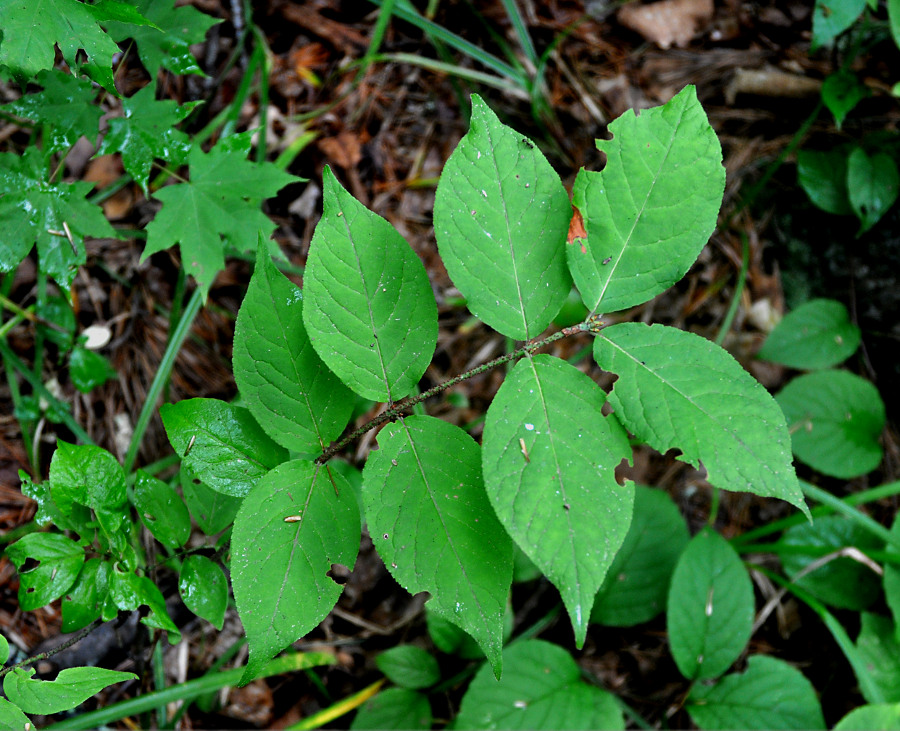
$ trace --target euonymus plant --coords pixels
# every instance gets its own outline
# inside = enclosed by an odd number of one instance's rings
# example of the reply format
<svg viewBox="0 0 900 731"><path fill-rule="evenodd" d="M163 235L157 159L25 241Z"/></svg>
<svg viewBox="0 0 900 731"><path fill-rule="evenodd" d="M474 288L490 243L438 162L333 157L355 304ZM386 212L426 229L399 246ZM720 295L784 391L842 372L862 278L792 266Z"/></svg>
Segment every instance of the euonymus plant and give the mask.
<svg viewBox="0 0 900 731"><path fill-rule="evenodd" d="M503 649L503 618L513 573L513 547L516 543L559 590L581 647L599 590L626 540L635 508L635 487L617 482L615 468L632 453L628 434L660 451L676 449L717 487L787 500L808 514L791 462L790 437L779 405L728 353L701 337L666 326L623 322L609 315L648 301L685 275L715 227L725 179L718 142L691 86L662 107L625 115L610 125L611 140L597 142L607 161L601 172L580 171L570 199L556 173L531 141L503 124L475 95L470 129L446 164L437 192L433 221L440 256L472 313L497 332L525 344L508 355L420 394L417 387L434 353L438 330L435 298L423 265L397 231L349 195L328 168L324 174L324 214L313 236L302 291L277 270L264 241L237 321L233 363L241 404L193 398L160 409L171 444L182 459L183 501L170 486L139 470L132 491L117 460L97 447L59 444L47 482L23 488L41 504L38 520L79 535L34 534L9 547L8 554L22 572L20 602L28 610L62 597L64 629L77 629L125 608L150 607L145 624L176 634L159 589L140 571L125 507L131 501L151 533L170 551L187 543L191 515L209 536L230 527L231 585L251 649L243 682L259 675L272 657L315 627L334 607L342 588L329 576L334 565L354 566L363 521L390 573L410 592L430 592L429 614L462 629L478 643L499 678ZM486 414L481 445L460 427L424 414L407 415L413 406L461 379L500 363L513 364ZM226 575L208 556L195 554L180 563L180 589L187 606L220 627L227 597ZM537 351L557 339L592 335L595 362L618 378L609 394L567 361ZM383 425L362 472L361 505L339 455L352 438ZM690 679L714 677L730 665L676 639L678 668ZM547 331L575 283L589 314L582 323L548 335ZM355 431L347 426L359 397L384 403L382 415ZM715 558L719 540L713 533L699 553ZM712 616L734 619L728 606L713 605ZM749 635L737 633L738 653Z"/></svg>

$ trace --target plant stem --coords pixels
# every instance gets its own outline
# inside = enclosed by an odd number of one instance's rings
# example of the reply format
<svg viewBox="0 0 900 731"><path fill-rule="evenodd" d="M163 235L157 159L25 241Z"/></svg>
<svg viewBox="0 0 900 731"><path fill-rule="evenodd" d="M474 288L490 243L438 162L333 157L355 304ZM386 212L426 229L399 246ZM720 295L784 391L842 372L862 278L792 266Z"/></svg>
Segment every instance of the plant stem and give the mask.
<svg viewBox="0 0 900 731"><path fill-rule="evenodd" d="M69 639L58 646L49 650L25 659L14 665L0 669L0 677L2 677L15 668L20 668L47 659L60 652L72 646L83 639L95 629L103 624L103 620L98 618L82 630L75 636Z"/></svg>
<svg viewBox="0 0 900 731"><path fill-rule="evenodd" d="M315 459L316 464L323 464L341 451L350 443L372 429L392 420L419 403L465 380L488 371L498 366L515 360L526 354L532 354L539 349L563 338L585 332L598 332L603 324L593 317L583 323L565 328L542 340L529 343L514 351L498 357L433 387L418 395L409 397L393 405L384 412L336 442Z"/></svg>

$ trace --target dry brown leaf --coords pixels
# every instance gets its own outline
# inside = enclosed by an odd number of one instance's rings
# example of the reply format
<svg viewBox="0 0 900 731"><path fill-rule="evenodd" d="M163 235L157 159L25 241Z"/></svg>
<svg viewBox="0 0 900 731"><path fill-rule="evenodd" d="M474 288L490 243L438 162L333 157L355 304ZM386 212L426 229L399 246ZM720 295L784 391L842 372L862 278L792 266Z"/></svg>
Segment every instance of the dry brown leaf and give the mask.
<svg viewBox="0 0 900 731"><path fill-rule="evenodd" d="M343 131L336 136L322 139L317 143L321 151L325 154L329 161L344 169L354 168L362 159L361 143L357 135L348 131Z"/></svg>
<svg viewBox="0 0 900 731"><path fill-rule="evenodd" d="M644 36L648 40L654 42L665 50L673 45L685 47L697 32L712 19L714 11L713 0L663 0L645 6L632 2L622 7L619 11L617 17L620 23Z"/></svg>

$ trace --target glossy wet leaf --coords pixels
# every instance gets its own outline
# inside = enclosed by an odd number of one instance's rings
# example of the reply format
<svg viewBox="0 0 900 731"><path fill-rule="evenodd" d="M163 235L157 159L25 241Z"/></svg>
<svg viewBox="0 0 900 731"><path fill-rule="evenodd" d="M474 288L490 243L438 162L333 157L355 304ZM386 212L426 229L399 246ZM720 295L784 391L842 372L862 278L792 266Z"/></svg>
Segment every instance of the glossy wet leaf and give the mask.
<svg viewBox="0 0 900 731"><path fill-rule="evenodd" d="M815 299L807 302L786 315L769 335L757 354L759 358L797 369L812 370L827 368L841 363L856 351L861 341L861 331L851 320L846 307L839 301L828 299Z"/></svg>
<svg viewBox="0 0 900 731"><path fill-rule="evenodd" d="M603 329L594 342L594 357L601 368L619 376L609 397L617 418L637 437L662 453L677 447L682 453L679 459L707 471L709 481L717 487L784 499L809 515L790 456L790 438L782 412L767 391L724 350L700 336L661 325L648 326L640 323L624 323Z"/></svg>
<svg viewBox="0 0 900 731"><path fill-rule="evenodd" d="M315 457L340 436L347 424L355 401L353 394L325 365L312 346L302 319L303 298L301 291L276 269L264 245L259 247L257 264L238 316L235 330L233 363L235 379L246 405L267 434L280 444L300 454Z"/></svg>
<svg viewBox="0 0 900 731"><path fill-rule="evenodd" d="M422 263L393 226L366 208L341 187L330 169L326 168L323 178L324 212L313 237L304 278L303 319L312 344L324 362L355 392L367 398L380 401L395 400L407 395L414 389L432 358L437 338L437 308L427 274Z"/></svg>
<svg viewBox="0 0 900 731"><path fill-rule="evenodd" d="M468 309L491 327L509 337L524 340L536 337L550 324L570 292L571 282L565 262L564 244L572 211L567 194L558 176L532 141L504 125L478 95L473 94L470 128L444 166L435 199L434 214L435 236L442 259L454 283L466 299Z"/></svg>
<svg viewBox="0 0 900 731"><path fill-rule="evenodd" d="M164 205L146 228L148 238L141 260L177 244L181 247L182 265L204 291L208 290L216 276L224 267L224 249L226 242L240 251L254 250L260 235L267 239L276 226L260 209L258 201L274 196L281 188L300 179L284 172L272 163L256 163L248 160L246 147L239 143L235 149L225 141L221 141L207 153L197 146L191 148L188 158L190 173L190 181L166 186L152 195Z"/></svg>
<svg viewBox="0 0 900 731"><path fill-rule="evenodd" d="M138 676L130 672L123 672L94 667L79 667L62 669L53 681L33 679L35 668L15 668L4 680L3 688L8 699L27 713L46 715L66 711L72 709L110 685L128 680L137 680Z"/></svg>
<svg viewBox="0 0 900 731"><path fill-rule="evenodd" d="M594 598L624 540L631 520L634 488L617 484L613 471L623 459L630 459L632 452L620 423L600 413L606 396L591 379L566 362L545 354L521 359L506 378L487 412L483 440L483 470L488 496L499 519L511 536L560 592L572 622L578 646L583 644Z"/></svg>
<svg viewBox="0 0 900 731"><path fill-rule="evenodd" d="M76 388L83 393L88 393L95 388L117 377L117 373L106 358L100 354L79 345L72 350L69 357L69 375Z"/></svg>
<svg viewBox="0 0 900 731"><path fill-rule="evenodd" d="M241 503L241 498L230 496L206 486L186 465L182 464L181 471L181 482L183 495L191 515L205 534L211 536L220 532L226 528L233 522Z"/></svg>
<svg viewBox="0 0 900 731"><path fill-rule="evenodd" d="M800 670L777 658L759 655L749 657L746 672L726 676L713 685L693 684L686 706L693 721L702 729L816 729L825 729L825 724L816 691Z"/></svg>
<svg viewBox="0 0 900 731"><path fill-rule="evenodd" d="M900 172L894 159L889 154L879 153L869 156L862 148L857 148L848 156L847 185L851 207L861 222L860 235L874 226L895 202L900 191Z"/></svg>
<svg viewBox="0 0 900 731"><path fill-rule="evenodd" d="M121 610L133 611L145 605L151 611L141 619L141 623L153 628L168 630L170 644L176 644L180 639L180 632L169 615L165 600L160 590L149 577L137 575L134 571L116 563L109 574L109 594L111 602Z"/></svg>
<svg viewBox="0 0 900 731"><path fill-rule="evenodd" d="M86 560L74 584L62 597L62 611L63 619L61 628L63 633L75 632L85 627L101 615L109 594L110 563L95 557Z"/></svg>
<svg viewBox="0 0 900 731"><path fill-rule="evenodd" d="M264 474L277 465L287 460L289 452L269 438L247 410L215 399L194 398L160 407L160 415L172 446L195 475L208 487L233 497L244 497Z"/></svg>
<svg viewBox="0 0 900 731"><path fill-rule="evenodd" d="M426 688L435 684L440 680L440 671L437 661L434 656L420 647L412 645L399 645L378 655L375 660L378 669L393 683L401 687L413 690Z"/></svg>
<svg viewBox="0 0 900 731"><path fill-rule="evenodd" d="M184 560L179 577L179 593L186 607L198 616L210 622L216 629L221 630L228 601L228 582L220 566L205 556L194 553Z"/></svg>
<svg viewBox="0 0 900 731"><path fill-rule="evenodd" d="M705 527L690 542L678 561L670 584L667 609L667 625L670 648L679 671L689 680L708 679L721 675L737 660L750 638L754 614L754 600L752 584L738 554L720 535Z"/></svg>
<svg viewBox="0 0 900 731"><path fill-rule="evenodd" d="M834 117L836 128L840 130L843 122L849 112L853 110L859 102L868 97L871 93L868 87L861 83L854 72L842 69L827 76L823 82L821 91L823 101Z"/></svg>
<svg viewBox="0 0 900 731"><path fill-rule="evenodd" d="M6 548L5 555L19 571L19 606L24 611L31 611L47 605L64 594L74 583L85 561L85 551L79 544L64 535L57 533L30 533ZM27 559L35 560L38 564L25 569Z"/></svg>
<svg viewBox="0 0 900 731"><path fill-rule="evenodd" d="M582 215L588 237L566 246L569 267L586 306L594 312L615 312L644 302L667 289L684 276L714 231L726 179L720 144L697 98L695 88L689 85L662 107L642 110L639 116L630 110L608 125L613 140L597 140L597 146L608 158L602 172L579 171L573 189L573 204Z"/></svg>
<svg viewBox="0 0 900 731"><path fill-rule="evenodd" d="M792 448L798 459L826 475L847 479L865 474L875 469L881 463L883 452L879 440L886 421L885 406L875 386L857 375L842 370L827 370L802 375L792 380L776 396L776 401L783 411L791 432Z"/></svg>
<svg viewBox="0 0 900 731"><path fill-rule="evenodd" d="M678 559L689 541L689 533L684 519L668 495L662 490L636 485L632 522L621 548L617 554L597 595L590 621L609 626L631 626L649 621L665 609L671 577Z"/></svg>
<svg viewBox="0 0 900 731"><path fill-rule="evenodd" d="M292 460L267 473L244 500L236 518L232 536L232 584L237 607L248 638L250 657L241 681L245 683L254 678L269 659L316 627L334 607L343 587L328 576L334 563L352 570L359 547L360 531L359 512L352 491L341 476L309 461Z"/></svg>
<svg viewBox="0 0 900 731"><path fill-rule="evenodd" d="M415 691L400 687L385 689L362 705L350 725L351 731L386 729L431 729L433 720L430 704L427 697Z"/></svg>
<svg viewBox="0 0 900 731"><path fill-rule="evenodd" d="M481 453L475 441L460 428L430 416L412 416L387 425L378 436L379 449L371 453L363 474L363 497L369 531L386 567L400 584L410 592L428 591L432 594L429 609L466 631L475 639L498 672L503 640L503 616L512 576L512 544L490 507L481 476Z"/></svg>
<svg viewBox="0 0 900 731"><path fill-rule="evenodd" d="M124 168L148 195L147 185L152 164L155 159L163 160L176 168L185 161L191 146L190 138L176 127L199 102L191 102L181 106L170 100L156 100L156 84L149 84L130 97L122 100L123 116L108 118L108 129L97 152L97 156L120 151Z"/></svg>
<svg viewBox="0 0 900 731"><path fill-rule="evenodd" d="M177 548L185 544L190 536L191 528L190 516L184 503L175 490L164 482L150 475L142 470L138 470L134 484L133 501L141 520L157 540L170 548Z"/></svg>
<svg viewBox="0 0 900 731"><path fill-rule="evenodd" d="M463 698L459 714L453 726L457 729L624 729L622 713L613 696L605 691L582 680L580 668L569 653L560 647L541 640L526 640L513 643L503 652L504 672L499 682L491 673L489 667L483 666L476 675Z"/></svg>

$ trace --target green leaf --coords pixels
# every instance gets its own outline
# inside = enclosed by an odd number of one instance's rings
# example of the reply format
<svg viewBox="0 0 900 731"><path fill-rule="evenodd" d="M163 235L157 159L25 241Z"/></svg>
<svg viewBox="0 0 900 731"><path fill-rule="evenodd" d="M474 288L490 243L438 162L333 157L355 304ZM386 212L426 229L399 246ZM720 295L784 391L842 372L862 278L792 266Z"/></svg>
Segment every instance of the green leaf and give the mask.
<svg viewBox="0 0 900 731"><path fill-rule="evenodd" d="M312 343L322 360L357 394L379 401L396 400L412 392L431 360L437 337L437 311L433 293L425 269L410 247L389 223L367 209L340 186L330 169L326 167L323 178L324 212L313 237L305 271L303 318Z"/></svg>
<svg viewBox="0 0 900 731"><path fill-rule="evenodd" d="M601 414L606 395L591 379L566 362L545 354L521 359L506 378L487 412L483 440L483 470L487 491L496 514L516 542L559 590L572 621L578 647L584 642L593 600L626 536L631 519L634 492L631 485L618 485L613 469L633 455L625 433L618 422Z"/></svg>
<svg viewBox="0 0 900 731"><path fill-rule="evenodd" d="M128 680L137 680L138 676L133 673L116 671L93 667L80 667L61 670L54 681L36 680L32 678L35 672L34 668L15 668L4 678L4 691L9 699L27 713L46 715L66 711L72 709L110 685Z"/></svg>
<svg viewBox="0 0 900 731"><path fill-rule="evenodd" d="M839 215L853 215L853 209L850 204L847 182L848 153L844 150L835 150L824 152L805 150L798 150L797 157L798 182L807 194L814 205L827 212Z"/></svg>
<svg viewBox="0 0 900 731"><path fill-rule="evenodd" d="M100 616L109 594L110 563L97 558L91 558L86 561L73 586L62 597L62 631L66 633L75 632L85 627Z"/></svg>
<svg viewBox="0 0 900 731"><path fill-rule="evenodd" d="M464 659L485 659L485 654L477 643L471 636L454 624L446 620L432 609L430 602L425 604L425 616L428 633L436 648L442 652L455 655ZM503 645L507 642L512 634L514 619L511 603L507 601L503 619Z"/></svg>
<svg viewBox="0 0 900 731"><path fill-rule="evenodd" d="M859 102L868 97L871 93L867 87L859 81L855 73L842 69L830 75L824 80L821 91L823 101L834 117L836 126L839 131L846 116Z"/></svg>
<svg viewBox="0 0 900 731"><path fill-rule="evenodd" d="M895 625L898 629L898 640L900 640L900 566L892 562L885 562L883 567L884 571L883 584L886 602L891 611ZM895 516L890 532L892 540L887 549L896 551L900 545L900 516Z"/></svg>
<svg viewBox="0 0 900 731"><path fill-rule="evenodd" d="M883 451L878 441L886 422L885 406L875 385L847 371L826 370L803 375L794 379L776 396L776 400L783 411L792 434L792 448L798 459L827 475L847 479L865 474L875 469L881 463Z"/></svg>
<svg viewBox="0 0 900 731"><path fill-rule="evenodd" d="M301 291L273 266L265 245L261 244L258 251L257 264L238 316L235 330L233 359L234 375L245 404L265 431L277 442L303 456L315 457L340 435L347 424L355 402L354 396L324 364L310 343L302 318L303 299Z"/></svg>
<svg viewBox="0 0 900 731"><path fill-rule="evenodd" d="M671 652L681 673L690 680L715 678L725 672L741 654L750 638L754 614L753 588L748 575L737 553L725 539L707 527L694 537L682 554L673 574L668 596L667 623Z"/></svg>
<svg viewBox="0 0 900 731"><path fill-rule="evenodd" d="M534 338L547 328L562 306L572 286L565 260L564 243L572 213L569 199L558 176L533 142L503 124L478 95L473 94L470 129L447 161L437 189L434 210L434 228L440 254L450 276L467 301L468 310L491 327L509 337L524 340Z"/></svg>
<svg viewBox="0 0 900 731"><path fill-rule="evenodd" d="M896 46L900 49L900 0L887 0L887 6L889 22L892 37Z"/></svg>
<svg viewBox="0 0 900 731"><path fill-rule="evenodd" d="M157 27L152 27L114 22L107 23L106 27L114 40L119 42L131 37L137 43L139 55L151 78L156 78L160 68L164 68L176 75L189 74L205 75L190 50L191 45L204 42L208 29L221 21L190 6L173 7L175 0L134 0L134 4L144 17L151 21Z"/></svg>
<svg viewBox="0 0 900 731"><path fill-rule="evenodd" d="M107 131L97 152L97 156L114 152L121 152L123 166L144 191L145 195L149 195L147 184L153 160L162 159L176 167L182 164L187 157L191 146L190 138L183 132L175 128L199 102L192 102L181 106L170 100L156 100L156 85L152 82L130 97L122 100L123 117L109 118Z"/></svg>
<svg viewBox="0 0 900 731"><path fill-rule="evenodd" d="M85 560L84 549L74 541L59 533L32 533L22 538L7 548L5 554L19 571L20 584L19 591L19 606L24 611L32 611L48 604L63 595L74 583ZM37 566L22 569L29 558L39 562Z"/></svg>
<svg viewBox="0 0 900 731"><path fill-rule="evenodd" d="M612 695L581 680L581 670L570 655L561 647L539 640L513 642L503 653L505 672L499 681L494 678L487 666L481 667L464 696L454 729L624 729L624 721L621 711Z"/></svg>
<svg viewBox="0 0 900 731"><path fill-rule="evenodd" d="M163 207L146 227L148 238L141 262L153 254L177 244L181 245L182 263L187 272L194 276L204 292L208 290L218 272L224 268L224 241L241 251L253 250L260 235L268 237L276 225L259 209L259 200L273 196L283 187L300 179L284 172L271 163L254 163L247 160L243 147L232 149L225 138L207 153L198 146L192 147L189 154L190 181L165 187L154 193L154 197L163 202Z"/></svg>
<svg viewBox="0 0 900 731"><path fill-rule="evenodd" d="M191 472L188 466L182 463L181 474L182 491L190 513L202 531L207 535L214 535L222 531L232 523L237 513L241 503L241 499L224 494L207 486Z"/></svg>
<svg viewBox="0 0 900 731"><path fill-rule="evenodd" d="M190 537L191 527L190 516L184 503L175 491L169 485L141 470L138 469L134 486L133 502L143 523L159 542L170 548L177 548L184 545Z"/></svg>
<svg viewBox="0 0 900 731"><path fill-rule="evenodd" d="M851 206L861 223L859 235L868 230L877 223L897 199L900 191L900 172L894 159L886 153L879 153L869 157L863 149L857 148L849 155L847 173L847 186Z"/></svg>
<svg viewBox="0 0 900 731"><path fill-rule="evenodd" d="M69 357L69 375L77 389L83 393L88 393L95 388L114 378L118 375L106 358L99 354L82 346L76 346L72 351Z"/></svg>
<svg viewBox="0 0 900 731"><path fill-rule="evenodd" d="M294 460L277 467L264 477L245 499L235 521L232 538L232 584L236 603L250 645L250 655L241 684L251 681L269 659L315 627L333 608L343 588L328 576L333 564L340 564L352 569L358 551L361 532L358 509L352 490L339 474L308 461Z"/></svg>
<svg viewBox="0 0 900 731"><path fill-rule="evenodd" d="M440 670L436 659L430 653L419 647L411 645L401 645L392 648L376 656L376 664L379 670L393 683L404 688L414 690L427 688L437 683L440 679Z"/></svg>
<svg viewBox="0 0 900 731"><path fill-rule="evenodd" d="M728 675L712 686L701 684L693 684L687 703L687 709L692 719L702 729L825 729L825 723L815 689L800 671L783 661L767 656L750 656L745 673Z"/></svg>
<svg viewBox="0 0 900 731"><path fill-rule="evenodd" d="M0 107L5 112L28 120L47 125L49 130L44 140L45 153L66 151L75 144L81 136L85 136L91 143L95 143L99 130L99 122L103 112L95 102L96 93L90 81L74 77L57 70L40 72L36 81L44 89L40 92L30 93Z"/></svg>
<svg viewBox="0 0 900 731"><path fill-rule="evenodd" d="M10 654L9 644L7 639L0 633L0 665L4 665L9 658Z"/></svg>
<svg viewBox="0 0 900 731"><path fill-rule="evenodd" d="M678 458L700 469L701 461L711 483L721 488L783 499L809 514L792 465L789 448L790 440L783 415L766 390L725 351L711 342L691 333L660 325L650 326L638 323L623 323L604 329L594 341L594 356L600 367L619 376L609 397L615 413L629 431L661 453L677 447L683 454Z"/></svg>
<svg viewBox="0 0 900 731"><path fill-rule="evenodd" d="M690 540L687 526L679 511L664 491L636 485L633 518L624 542L619 550L597 595L590 621L609 626L629 627L651 620L665 608L671 577L678 559Z"/></svg>
<svg viewBox="0 0 900 731"><path fill-rule="evenodd" d="M870 704L856 708L843 717L834 727L834 731L900 731L900 703L892 704Z"/></svg>
<svg viewBox="0 0 900 731"><path fill-rule="evenodd" d="M785 571L795 584L831 606L859 611L868 607L878 598L880 587L879 578L871 569L850 557L835 558L809 573L804 573L810 563L818 560L823 555L853 546L863 552L883 550L883 544L877 537L854 521L838 515L818 517L813 524L794 525L786 531L782 539L784 545L792 547L806 547L814 550L811 554L787 553L782 556L782 563Z"/></svg>
<svg viewBox="0 0 900 731"><path fill-rule="evenodd" d="M214 399L195 398L164 405L159 410L171 444L193 473L209 487L232 497L244 497L261 477L274 467L288 459L288 452L270 439L254 420L248 410Z"/></svg>
<svg viewBox="0 0 900 731"><path fill-rule="evenodd" d="M480 449L471 437L460 428L429 416L411 416L385 426L378 437L379 450L371 453L363 473L363 497L368 525L375 546L394 578L411 593L429 591L433 595L429 605L434 612L462 628L476 640L498 673L503 641L502 619L512 576L512 544L490 507L482 482Z"/></svg>
<svg viewBox="0 0 900 731"><path fill-rule="evenodd" d="M805 303L784 317L769 335L758 353L759 358L797 369L816 370L840 364L856 351L861 341L861 330L850 319L848 311L842 303L829 299L814 299Z"/></svg>
<svg viewBox="0 0 900 731"><path fill-rule="evenodd" d="M29 146L21 156L8 153L0 153L0 222L0 271L12 271L36 244L38 252L40 270L53 278L66 290L70 288L78 267L86 262L84 236L114 236L115 233L99 207L88 202L86 197L93 187L92 182L48 183L43 154L36 146ZM66 233L67 228L71 236L71 242Z"/></svg>
<svg viewBox="0 0 900 731"><path fill-rule="evenodd" d="M861 629L856 643L857 649L875 684L882 694L881 698L874 698L872 693L865 685L859 688L869 703L900 703L900 646L893 623L890 619L874 614L863 612L861 616Z"/></svg>
<svg viewBox="0 0 900 731"><path fill-rule="evenodd" d="M594 312L615 312L647 301L680 280L694 262L714 230L726 180L720 144L700 104L694 87L689 85L664 106L642 111L638 117L631 109L609 125L613 140L597 140L597 148L607 156L607 164L601 172L580 171L573 187L573 203L583 217L588 237L566 247L569 267L586 306Z"/></svg>
<svg viewBox="0 0 900 731"><path fill-rule="evenodd" d="M811 51L815 51L819 47L830 43L835 37L849 28L859 17L865 8L866 0L816 0L813 13Z"/></svg>
<svg viewBox="0 0 900 731"><path fill-rule="evenodd" d="M29 731L33 728L30 721L17 706L13 704L5 698L0 698L0 728L9 729L13 731Z"/></svg>
<svg viewBox="0 0 900 731"><path fill-rule="evenodd" d="M110 571L110 599L117 608L127 611L135 611L141 606L147 606L150 612L139 621L146 626L167 631L170 644L177 644L180 640L180 632L169 616L164 597L159 589L149 577L141 576L116 564Z"/></svg>
<svg viewBox="0 0 900 731"><path fill-rule="evenodd" d="M205 556L195 554L187 557L182 565L179 580L179 593L186 607L198 616L208 621L218 630L222 629L228 601L228 582L220 566Z"/></svg>
<svg viewBox="0 0 900 731"><path fill-rule="evenodd" d="M361 707L351 723L350 728L353 731L384 729L431 729L433 721L432 713L428 699L420 693L404 688L388 688L370 699Z"/></svg>
<svg viewBox="0 0 900 731"><path fill-rule="evenodd" d="M73 0L0 0L0 17L4 18L3 36L0 45L0 66L6 66L23 87L42 70L52 68L55 60L54 45L58 45L67 64L74 70L82 70L109 92L116 93L111 69L113 57L120 49L101 28L86 4ZM84 52L88 62L82 63L79 58L79 50Z"/></svg>

